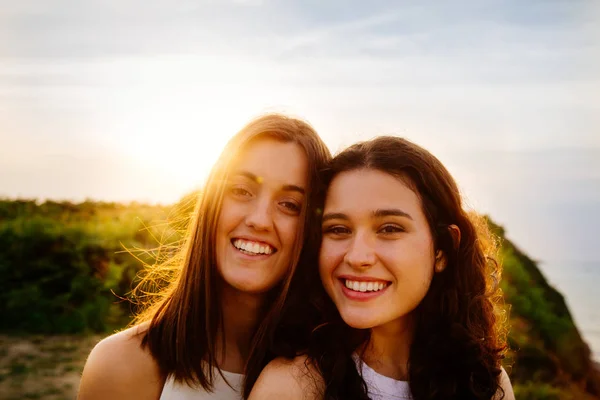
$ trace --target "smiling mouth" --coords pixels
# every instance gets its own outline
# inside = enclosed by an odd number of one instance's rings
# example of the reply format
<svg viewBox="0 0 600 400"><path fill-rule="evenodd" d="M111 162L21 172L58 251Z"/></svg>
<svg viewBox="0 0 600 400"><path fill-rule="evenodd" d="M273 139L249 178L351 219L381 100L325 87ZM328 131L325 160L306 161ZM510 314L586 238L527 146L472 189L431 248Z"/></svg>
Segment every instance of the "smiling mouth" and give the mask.
<svg viewBox="0 0 600 400"><path fill-rule="evenodd" d="M263 242L259 242L248 240L235 238L230 241L234 247L243 254L255 256L266 255L270 255L278 251L277 249Z"/></svg>
<svg viewBox="0 0 600 400"><path fill-rule="evenodd" d="M375 292L380 291L386 288L389 284L389 282L383 281L362 281L346 279L340 279L343 285L348 289L355 292Z"/></svg>

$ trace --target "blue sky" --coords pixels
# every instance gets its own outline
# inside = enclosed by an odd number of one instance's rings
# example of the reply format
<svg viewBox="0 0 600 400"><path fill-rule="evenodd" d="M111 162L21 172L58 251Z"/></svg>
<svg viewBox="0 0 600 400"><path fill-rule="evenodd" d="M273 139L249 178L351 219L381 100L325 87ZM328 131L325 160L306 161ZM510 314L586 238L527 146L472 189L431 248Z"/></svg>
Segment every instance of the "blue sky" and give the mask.
<svg viewBox="0 0 600 400"><path fill-rule="evenodd" d="M0 196L69 199L133 200L171 202L201 183L225 141L251 117L265 111L284 111L307 119L314 125L334 152L356 141L382 134L403 135L436 153L455 176L472 207L488 213L507 227L510 236L534 257L544 260L597 260L595 237L600 221L600 3L596 1L369 1L136 1L0 1Z"/></svg>

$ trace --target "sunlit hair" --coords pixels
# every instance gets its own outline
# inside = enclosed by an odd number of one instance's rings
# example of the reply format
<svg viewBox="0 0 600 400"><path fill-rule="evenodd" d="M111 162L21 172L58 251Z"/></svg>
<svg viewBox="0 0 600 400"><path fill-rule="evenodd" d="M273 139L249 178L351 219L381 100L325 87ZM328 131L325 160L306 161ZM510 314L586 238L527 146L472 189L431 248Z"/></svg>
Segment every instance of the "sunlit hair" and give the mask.
<svg viewBox="0 0 600 400"><path fill-rule="evenodd" d="M142 346L147 347L158 364L163 376L173 375L176 380L199 386L211 392L215 376L214 371L222 375L216 360L218 353L218 338L223 328L219 279L216 264L216 233L226 184L232 164L251 142L265 138L273 139L286 143L296 143L303 149L308 161L308 178L307 197L300 215L303 221L298 231L287 272L282 282L268 293L268 303L253 340L248 368L254 375L253 366L263 364L265 343L271 337L294 273L301 257L304 244L306 251L317 252L318 244L314 239L319 229L317 214L315 210L316 196L322 195L322 186L319 171L323 169L331 158L329 151L312 127L303 121L277 114L269 114L251 121L229 141L210 173L205 187L200 194L181 249L168 261L155 267L150 275L169 280L165 288L154 296L156 300L137 316L134 323L149 323L142 340ZM298 268L297 274L302 274L303 268Z"/></svg>
<svg viewBox="0 0 600 400"><path fill-rule="evenodd" d="M495 261L497 246L484 221L475 215L464 210L459 190L453 178L439 160L424 149L404 139L395 137L379 137L372 140L353 145L334 157L324 179L329 183L342 172L364 169L378 170L394 176L409 187L418 195L432 235L435 250L441 250L447 258L447 266L443 271L434 274L429 291L415 311L415 330L410 349L408 377L414 400L437 399L491 399L500 390L501 361L506 350L505 316L502 312L499 284L501 268ZM320 371L325 380L325 399L367 399L367 387L357 371L351 355L369 339L369 331L352 329L344 323L331 300L326 297L320 307L326 318L315 329L307 352L310 360ZM448 227L457 225L461 233L460 243L456 247ZM326 296L322 290L319 296Z"/></svg>

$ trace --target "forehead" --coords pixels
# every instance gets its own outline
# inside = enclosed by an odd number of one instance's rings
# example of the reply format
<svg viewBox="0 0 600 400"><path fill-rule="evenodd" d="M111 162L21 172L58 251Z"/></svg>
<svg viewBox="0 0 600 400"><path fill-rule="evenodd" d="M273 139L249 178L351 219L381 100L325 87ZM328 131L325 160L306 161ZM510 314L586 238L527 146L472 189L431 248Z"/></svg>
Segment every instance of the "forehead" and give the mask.
<svg viewBox="0 0 600 400"><path fill-rule="evenodd" d="M234 161L231 170L233 175L241 173L250 173L256 176L261 182L288 185L306 186L308 170L308 159L302 147L298 144L294 142L285 142L275 139L266 137L253 140L244 147Z"/></svg>
<svg viewBox="0 0 600 400"><path fill-rule="evenodd" d="M401 208L412 215L414 213L422 213L420 199L410 186L397 177L381 171L372 169L361 169L339 173L332 181L328 189L325 206L326 211L342 212L348 214L366 212L370 213L375 210L382 209Z"/></svg>

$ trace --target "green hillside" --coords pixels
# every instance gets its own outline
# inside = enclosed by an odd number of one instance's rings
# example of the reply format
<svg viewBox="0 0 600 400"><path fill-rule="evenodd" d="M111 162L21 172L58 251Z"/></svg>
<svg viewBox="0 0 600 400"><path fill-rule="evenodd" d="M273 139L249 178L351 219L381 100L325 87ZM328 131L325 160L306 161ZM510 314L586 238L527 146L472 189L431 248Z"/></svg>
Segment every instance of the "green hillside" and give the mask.
<svg viewBox="0 0 600 400"><path fill-rule="evenodd" d="M583 341L561 294L550 286L534 261L517 248L510 240L506 239L504 229L488 220L492 231L502 240L501 257L503 264L503 277L501 285L510 314L510 333L508 338L510 350L507 362L517 399L583 399L600 397L600 373L592 362L587 344Z"/></svg>

